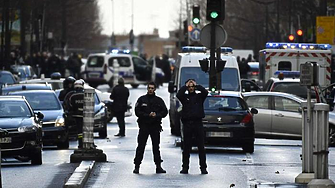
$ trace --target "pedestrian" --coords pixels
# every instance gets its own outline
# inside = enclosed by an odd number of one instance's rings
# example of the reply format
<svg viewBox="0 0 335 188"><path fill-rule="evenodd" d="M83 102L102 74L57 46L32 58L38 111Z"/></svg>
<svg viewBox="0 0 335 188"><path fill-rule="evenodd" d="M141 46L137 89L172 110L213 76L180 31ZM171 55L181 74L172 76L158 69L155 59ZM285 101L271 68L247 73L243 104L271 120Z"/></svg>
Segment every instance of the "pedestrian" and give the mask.
<svg viewBox="0 0 335 188"><path fill-rule="evenodd" d="M118 85L116 85L113 89L111 94L110 97L113 101L112 109L117 120L119 128L119 132L115 135L113 136L117 136L124 137L125 135L125 113L127 110L128 103L127 105L127 103L129 95L129 91L127 87L124 86L124 80L123 78L119 78L118 81Z"/></svg>
<svg viewBox="0 0 335 188"><path fill-rule="evenodd" d="M63 82L63 90L61 90L58 97L61 102L63 102L65 98L66 95L70 92L74 90L74 83L76 80L74 77L70 76L68 76Z"/></svg>
<svg viewBox="0 0 335 188"><path fill-rule="evenodd" d="M162 64L163 68L162 69L164 73L164 82L169 82L171 79L171 68L168 55L164 54L162 55L162 59L161 61L163 65Z"/></svg>
<svg viewBox="0 0 335 188"><path fill-rule="evenodd" d="M181 120L183 124L183 133L184 137L182 159L182 170L179 172L183 174L188 174L190 153L192 148L192 137L194 136L197 144L199 155L200 166L201 174L208 174L207 170L206 157L204 146L204 130L202 120L205 116L203 104L208 94L208 92L205 88L200 85L196 84L195 80L191 79L186 81L185 85L181 87L177 94L177 98L179 99L182 104ZM201 91L196 93L196 90Z"/></svg>
<svg viewBox="0 0 335 188"><path fill-rule="evenodd" d="M68 93L65 97L66 109L65 109L68 113L75 121L77 132L78 144L78 148L81 149L83 148L83 115L84 95L84 81L80 79L74 82L74 91Z"/></svg>
<svg viewBox="0 0 335 188"><path fill-rule="evenodd" d="M139 172L140 165L142 161L147 140L149 135L151 139L152 143L152 148L154 157L154 161L156 165L156 173L167 173L161 166L162 161L159 148L160 140L160 133L162 130L161 121L168 113L166 106L163 100L155 94L156 86L154 82L150 82L147 87L147 94L140 97L137 101L135 107L135 113L138 118L137 123L138 121L139 131L137 139L138 143L134 160L135 168L132 172L138 174Z"/></svg>

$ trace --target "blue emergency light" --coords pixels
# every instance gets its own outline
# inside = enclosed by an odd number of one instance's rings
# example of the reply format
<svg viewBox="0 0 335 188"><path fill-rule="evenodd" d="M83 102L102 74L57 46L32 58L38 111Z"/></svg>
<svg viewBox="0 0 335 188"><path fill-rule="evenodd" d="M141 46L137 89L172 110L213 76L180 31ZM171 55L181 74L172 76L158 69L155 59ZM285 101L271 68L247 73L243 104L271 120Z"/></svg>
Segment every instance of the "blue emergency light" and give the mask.
<svg viewBox="0 0 335 188"><path fill-rule="evenodd" d="M109 53L116 54L129 54L130 52L130 50L128 49L120 50L122 49L113 48L115 49L110 49Z"/></svg>
<svg viewBox="0 0 335 188"><path fill-rule="evenodd" d="M271 43L266 43L266 48L269 49L295 49L312 50L327 50L331 49L331 45L327 44L323 44L305 43L277 43L269 42Z"/></svg>
<svg viewBox="0 0 335 188"><path fill-rule="evenodd" d="M230 47L221 47L221 53L232 53L233 51L234 50Z"/></svg>
<svg viewBox="0 0 335 188"><path fill-rule="evenodd" d="M182 48L182 52L185 53L190 52L188 53L193 52L197 52L202 53L200 52L205 53L206 51L206 47L202 47L190 46L185 46L183 47Z"/></svg>
<svg viewBox="0 0 335 188"><path fill-rule="evenodd" d="M281 72L285 78L299 78L300 76L300 71L277 71L273 74L278 77L278 76Z"/></svg>

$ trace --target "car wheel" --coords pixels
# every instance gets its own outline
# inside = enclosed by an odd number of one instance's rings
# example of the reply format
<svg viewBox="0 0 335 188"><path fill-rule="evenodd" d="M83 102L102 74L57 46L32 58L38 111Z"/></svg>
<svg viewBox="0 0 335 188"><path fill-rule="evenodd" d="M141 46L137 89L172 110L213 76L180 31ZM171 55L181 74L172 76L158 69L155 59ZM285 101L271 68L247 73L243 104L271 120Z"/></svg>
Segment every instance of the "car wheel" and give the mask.
<svg viewBox="0 0 335 188"><path fill-rule="evenodd" d="M329 146L334 147L335 147L335 126L333 125L329 125Z"/></svg>
<svg viewBox="0 0 335 188"><path fill-rule="evenodd" d="M252 142L250 143L248 143L243 146L242 147L243 151L247 153L253 153L254 151L254 143Z"/></svg>
<svg viewBox="0 0 335 188"><path fill-rule="evenodd" d="M31 164L34 165L42 165L42 151L40 147L39 149L35 149L37 150L32 154L31 159Z"/></svg>
<svg viewBox="0 0 335 188"><path fill-rule="evenodd" d="M57 146L58 149L68 149L69 147L69 138L67 137L64 142L58 143Z"/></svg>
<svg viewBox="0 0 335 188"><path fill-rule="evenodd" d="M130 85L134 88L138 88L139 84L132 84Z"/></svg>

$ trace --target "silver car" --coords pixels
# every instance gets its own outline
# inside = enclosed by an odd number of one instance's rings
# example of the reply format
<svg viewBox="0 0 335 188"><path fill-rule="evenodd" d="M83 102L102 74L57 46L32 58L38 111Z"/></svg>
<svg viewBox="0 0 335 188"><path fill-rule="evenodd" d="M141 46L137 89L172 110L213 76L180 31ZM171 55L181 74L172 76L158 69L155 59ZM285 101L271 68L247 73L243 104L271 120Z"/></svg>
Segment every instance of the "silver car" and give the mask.
<svg viewBox="0 0 335 188"><path fill-rule="evenodd" d="M255 134L256 138L270 138L293 139L301 139L302 135L302 125L301 102L306 101L306 100L295 95L290 94L286 93L276 92L248 92L243 94L244 98L250 108L256 108L259 113L254 115L255 129ZM330 135L329 146L335 146L335 112L329 112L329 127Z"/></svg>

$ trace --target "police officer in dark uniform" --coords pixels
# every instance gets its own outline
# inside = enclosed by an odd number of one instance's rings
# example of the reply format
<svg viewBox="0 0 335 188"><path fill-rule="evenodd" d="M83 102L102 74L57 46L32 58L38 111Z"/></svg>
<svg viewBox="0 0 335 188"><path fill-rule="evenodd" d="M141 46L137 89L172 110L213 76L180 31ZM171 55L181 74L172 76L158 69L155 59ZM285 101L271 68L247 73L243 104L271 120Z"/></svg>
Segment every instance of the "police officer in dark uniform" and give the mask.
<svg viewBox="0 0 335 188"><path fill-rule="evenodd" d="M199 155L200 165L201 174L208 174L207 170L206 157L204 146L204 131L203 127L202 120L205 116L204 110L203 108L203 104L208 94L208 92L205 88L200 85L196 84L195 80L189 79L185 86L181 87L176 96L182 104L181 120L183 124L184 145L183 149L182 160L182 170L179 172L183 174L188 174L190 153L192 148L192 136L194 135L197 143ZM195 90L201 91L199 93L195 92Z"/></svg>
<svg viewBox="0 0 335 188"><path fill-rule="evenodd" d="M119 78L118 81L118 85L114 87L110 96L110 100L111 98L113 101L113 109L112 109L117 119L118 124L119 128L119 132L115 135L113 136L117 136L124 137L125 135L125 113L127 110L128 103L127 105L127 103L129 95L129 91L127 87L124 86L124 80L123 78Z"/></svg>
<svg viewBox="0 0 335 188"><path fill-rule="evenodd" d="M66 101L65 99L67 109L66 109L75 121L76 122L77 132L78 144L78 148L83 148L83 140L82 142L83 136L83 115L84 95L84 81L80 79L74 82L74 91L71 92L66 95Z"/></svg>
<svg viewBox="0 0 335 188"><path fill-rule="evenodd" d="M138 145L136 150L136 154L134 160L135 168L133 172L134 173L138 174L140 165L142 161L147 140L149 135L150 135L152 142L153 153L154 157L154 161L156 165L156 173L167 173L161 166L162 161L159 148L160 140L160 133L162 130L161 121L168 113L166 106L163 100L159 97L155 95L156 86L154 82L150 82L147 87L147 94L140 97L137 102L135 106L135 113L138 118L137 122L139 126L138 141Z"/></svg>
<svg viewBox="0 0 335 188"><path fill-rule="evenodd" d="M69 92L74 90L74 83L76 80L74 77L70 76L66 78L65 79L63 82L63 89L64 90L60 91L59 97L58 97L60 101L62 101L63 102L65 97L68 92L69 94Z"/></svg>

